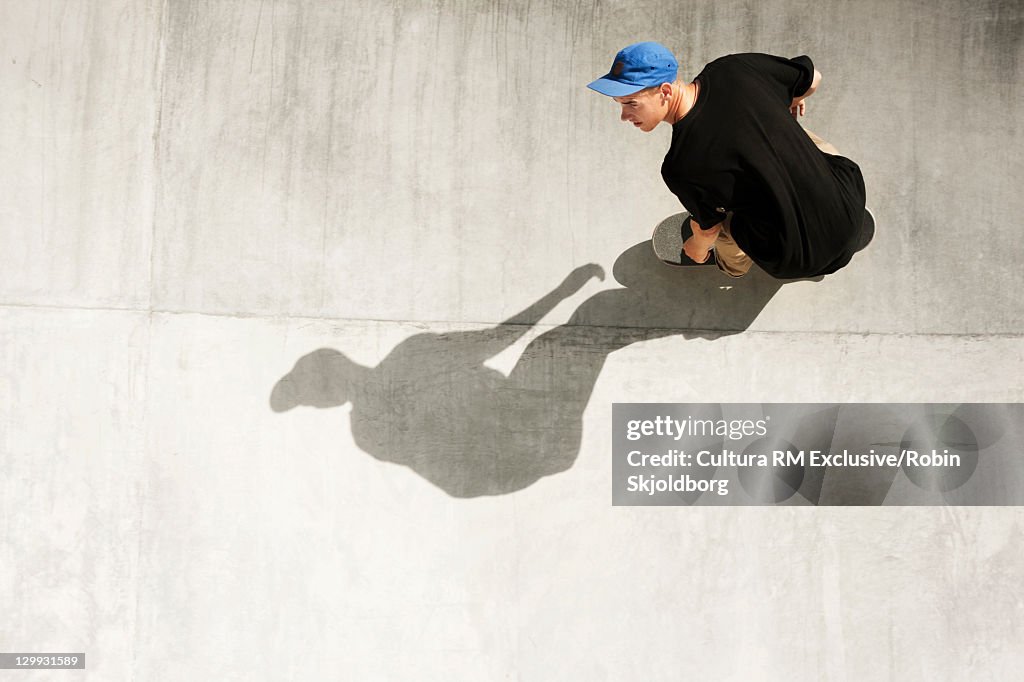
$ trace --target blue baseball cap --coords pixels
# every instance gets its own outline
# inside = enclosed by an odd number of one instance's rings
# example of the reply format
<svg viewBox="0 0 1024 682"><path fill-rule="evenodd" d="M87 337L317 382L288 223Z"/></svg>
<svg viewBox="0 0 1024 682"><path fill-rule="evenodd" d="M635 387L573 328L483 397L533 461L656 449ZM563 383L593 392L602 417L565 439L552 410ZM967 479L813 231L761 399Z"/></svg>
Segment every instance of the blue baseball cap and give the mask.
<svg viewBox="0 0 1024 682"><path fill-rule="evenodd" d="M647 88L675 81L678 70L678 64L672 52L658 42L641 42L627 46L618 53L608 74L590 83L587 87L600 93L612 97L623 97Z"/></svg>

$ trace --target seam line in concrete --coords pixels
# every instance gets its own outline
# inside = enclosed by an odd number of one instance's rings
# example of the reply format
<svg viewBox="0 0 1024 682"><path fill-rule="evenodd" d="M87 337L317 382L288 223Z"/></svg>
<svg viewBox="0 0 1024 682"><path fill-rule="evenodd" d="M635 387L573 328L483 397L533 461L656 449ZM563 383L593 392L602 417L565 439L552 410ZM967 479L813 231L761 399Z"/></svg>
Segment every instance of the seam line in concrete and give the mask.
<svg viewBox="0 0 1024 682"><path fill-rule="evenodd" d="M438 320L401 320L382 318L338 317L283 314L245 313L220 313L191 310L154 309L108 306L66 306L53 304L21 303L0 303L0 309L41 309L51 311L75 311L129 313L141 315L192 315L228 319L283 321L299 321L343 324L351 323L398 324L424 328L433 326L450 325L478 327L531 327L539 329L550 329L567 326L578 328L612 329L655 332L674 331L681 333L716 334L723 336L741 334L772 334L850 336L962 338L963 339L1024 339L1024 332L958 333L918 332L840 331L820 331L769 329L722 329L665 327L637 327L633 326L550 323L526 324L513 322L468 320L464 321Z"/></svg>

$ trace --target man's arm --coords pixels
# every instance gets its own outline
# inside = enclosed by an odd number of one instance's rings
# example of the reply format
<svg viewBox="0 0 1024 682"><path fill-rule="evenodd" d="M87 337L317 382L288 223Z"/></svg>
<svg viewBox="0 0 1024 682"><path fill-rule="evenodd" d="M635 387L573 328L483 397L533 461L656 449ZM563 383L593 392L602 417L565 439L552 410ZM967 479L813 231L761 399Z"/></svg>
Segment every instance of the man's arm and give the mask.
<svg viewBox="0 0 1024 682"><path fill-rule="evenodd" d="M805 99L813 94L820 83L822 76L819 71L815 69L811 85L805 93L799 97L793 99L790 108L790 113L796 118L804 114L806 108Z"/></svg>
<svg viewBox="0 0 1024 682"><path fill-rule="evenodd" d="M721 230L722 226L721 222L706 230L702 229L697 222L691 219L690 224L692 235L684 242L683 249L685 254L692 260L697 263L703 263L707 261L709 256L709 251L714 244Z"/></svg>

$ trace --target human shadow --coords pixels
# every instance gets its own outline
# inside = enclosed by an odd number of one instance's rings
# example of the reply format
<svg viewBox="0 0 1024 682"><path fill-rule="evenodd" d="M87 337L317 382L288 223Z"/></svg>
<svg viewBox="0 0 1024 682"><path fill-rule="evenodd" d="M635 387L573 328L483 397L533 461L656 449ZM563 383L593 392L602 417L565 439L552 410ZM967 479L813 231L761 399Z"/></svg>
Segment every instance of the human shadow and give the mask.
<svg viewBox="0 0 1024 682"><path fill-rule="evenodd" d="M568 322L538 335L526 347L508 376L483 364L516 342L559 303L575 293L594 276L603 279L603 269L594 263L576 268L553 290L520 313L495 326L476 330L416 334L399 343L376 367L360 366L335 349L321 348L302 357L271 391L270 406L279 413L300 405L327 408L351 402L351 430L357 446L378 460L405 465L455 498L510 493L525 488L541 478L567 470L574 464L580 449L583 414L608 354L638 341L671 336L715 339L745 330L784 283L756 270L734 281L712 267L671 268L655 259L649 239L626 250L616 261L612 272L623 288L600 291L579 305Z"/></svg>

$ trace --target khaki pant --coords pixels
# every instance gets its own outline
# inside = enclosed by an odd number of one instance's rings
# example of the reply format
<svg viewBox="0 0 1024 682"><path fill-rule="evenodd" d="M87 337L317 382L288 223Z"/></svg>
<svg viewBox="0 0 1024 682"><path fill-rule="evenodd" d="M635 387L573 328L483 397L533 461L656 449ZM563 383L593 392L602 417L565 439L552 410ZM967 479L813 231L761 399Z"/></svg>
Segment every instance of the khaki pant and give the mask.
<svg viewBox="0 0 1024 682"><path fill-rule="evenodd" d="M719 269L731 277L742 277L750 268L753 262L746 253L742 251L733 239L730 232L732 212L728 212L714 246L716 262Z"/></svg>
<svg viewBox="0 0 1024 682"><path fill-rule="evenodd" d="M738 278L747 273L752 264L751 259L739 247L733 239L730 231L732 215L730 211L723 222L721 230L714 246L716 261L719 269L731 277ZM839 154L838 150L832 145L812 132L805 129L805 131L817 147L823 152L830 154Z"/></svg>

